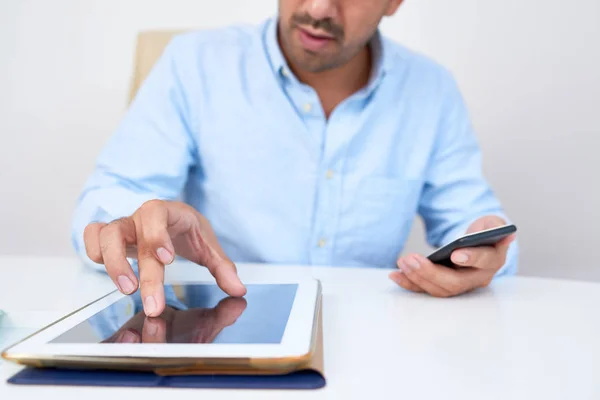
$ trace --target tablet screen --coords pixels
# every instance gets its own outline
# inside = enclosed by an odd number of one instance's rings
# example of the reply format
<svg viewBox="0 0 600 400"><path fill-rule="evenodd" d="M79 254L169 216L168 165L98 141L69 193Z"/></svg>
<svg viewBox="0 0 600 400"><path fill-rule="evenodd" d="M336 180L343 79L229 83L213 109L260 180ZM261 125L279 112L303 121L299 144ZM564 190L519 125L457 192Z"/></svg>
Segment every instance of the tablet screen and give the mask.
<svg viewBox="0 0 600 400"><path fill-rule="evenodd" d="M282 340L297 291L298 284L247 284L247 294L242 298L229 297L215 285L207 284L165 285L165 294L167 306L161 316L152 318L145 317L139 291L133 295L124 297L98 313L55 338L49 343L210 343L233 344L279 344Z"/></svg>

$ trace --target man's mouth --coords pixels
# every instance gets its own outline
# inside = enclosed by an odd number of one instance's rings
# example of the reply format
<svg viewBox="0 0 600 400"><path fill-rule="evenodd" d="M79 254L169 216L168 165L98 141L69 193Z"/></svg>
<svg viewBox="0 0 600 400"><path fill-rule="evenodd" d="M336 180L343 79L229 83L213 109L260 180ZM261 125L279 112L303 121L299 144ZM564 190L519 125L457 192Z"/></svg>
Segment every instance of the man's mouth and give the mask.
<svg viewBox="0 0 600 400"><path fill-rule="evenodd" d="M299 39L305 49L313 52L317 52L321 50L331 43L336 40L334 36L326 32L320 30L316 30L310 27L298 26L296 28Z"/></svg>

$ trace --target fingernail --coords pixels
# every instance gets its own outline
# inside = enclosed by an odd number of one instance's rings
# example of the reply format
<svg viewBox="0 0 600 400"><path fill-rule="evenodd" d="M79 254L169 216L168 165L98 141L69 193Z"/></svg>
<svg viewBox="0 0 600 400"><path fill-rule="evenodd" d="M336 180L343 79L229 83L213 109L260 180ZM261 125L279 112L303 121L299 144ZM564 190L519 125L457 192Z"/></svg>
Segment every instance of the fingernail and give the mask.
<svg viewBox="0 0 600 400"><path fill-rule="evenodd" d="M153 296L147 296L144 301L144 310L146 315L150 315L154 313L156 311L157 307L156 302Z"/></svg>
<svg viewBox="0 0 600 400"><path fill-rule="evenodd" d="M135 290L135 286L131 280L126 276L122 275L121 275L117 278L117 282L119 287L121 291L122 292L126 294L130 294Z"/></svg>
<svg viewBox="0 0 600 400"><path fill-rule="evenodd" d="M147 332L150 336L154 336L157 334L158 330L158 324L155 323L151 321L147 321Z"/></svg>
<svg viewBox="0 0 600 400"><path fill-rule="evenodd" d="M455 262L460 263L462 264L467 262L469 258L468 254L464 252L457 252L454 258Z"/></svg>
<svg viewBox="0 0 600 400"><path fill-rule="evenodd" d="M408 258L406 261L407 266L412 269L418 269L420 268L420 264L417 259L410 257L412 258Z"/></svg>
<svg viewBox="0 0 600 400"><path fill-rule="evenodd" d="M157 251L157 255L159 259L163 264L167 265L171 263L173 258L170 252L164 248L160 247Z"/></svg>

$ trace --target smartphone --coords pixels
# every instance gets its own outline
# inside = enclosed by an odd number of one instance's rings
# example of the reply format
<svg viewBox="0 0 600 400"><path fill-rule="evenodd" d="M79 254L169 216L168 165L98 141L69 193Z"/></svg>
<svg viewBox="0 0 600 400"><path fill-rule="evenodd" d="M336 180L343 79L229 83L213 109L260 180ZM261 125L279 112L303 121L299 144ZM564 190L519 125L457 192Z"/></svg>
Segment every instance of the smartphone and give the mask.
<svg viewBox="0 0 600 400"><path fill-rule="evenodd" d="M516 225L510 224L465 235L438 249L428 256L429 260L436 264L442 265L453 268L457 267L451 260L451 254L456 250L462 248L488 246L494 245L503 239L509 236L517 231Z"/></svg>

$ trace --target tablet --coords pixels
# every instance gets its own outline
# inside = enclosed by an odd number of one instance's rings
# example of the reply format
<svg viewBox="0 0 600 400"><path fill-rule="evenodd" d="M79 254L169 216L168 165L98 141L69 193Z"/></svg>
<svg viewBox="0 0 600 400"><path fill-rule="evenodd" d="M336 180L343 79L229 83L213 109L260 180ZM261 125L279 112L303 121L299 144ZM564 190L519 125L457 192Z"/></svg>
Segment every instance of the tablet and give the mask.
<svg viewBox="0 0 600 400"><path fill-rule="evenodd" d="M160 316L151 318L145 316L139 292L128 296L115 291L59 320L4 351L2 357L22 364L39 366L90 365L117 363L125 367L167 365L197 365L204 360L219 360L223 364L235 360L282 360L304 362L311 352L321 287L318 280L268 281L245 282L248 294L239 298L229 297L212 281L184 281L172 282L165 285L166 309Z"/></svg>

